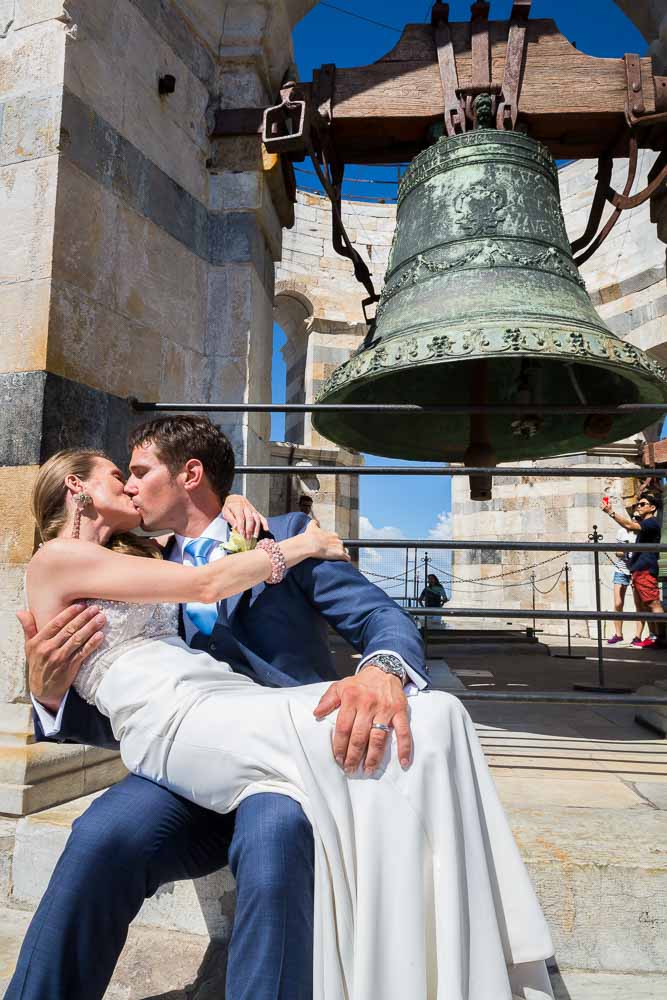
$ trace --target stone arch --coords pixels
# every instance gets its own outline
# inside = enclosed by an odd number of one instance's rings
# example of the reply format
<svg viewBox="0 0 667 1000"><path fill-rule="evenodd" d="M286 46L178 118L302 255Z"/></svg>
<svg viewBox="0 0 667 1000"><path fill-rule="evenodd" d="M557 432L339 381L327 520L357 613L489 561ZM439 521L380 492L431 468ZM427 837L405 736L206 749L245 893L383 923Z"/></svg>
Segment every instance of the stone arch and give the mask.
<svg viewBox="0 0 667 1000"><path fill-rule="evenodd" d="M308 335L314 315L314 307L309 290L304 283L296 280L282 280L277 282L274 300L274 321L283 331L287 339L281 350L286 367L285 399L289 403L302 403L306 401L306 370L308 347ZM304 444L305 420L303 414L287 414L285 420L285 440L297 444Z"/></svg>

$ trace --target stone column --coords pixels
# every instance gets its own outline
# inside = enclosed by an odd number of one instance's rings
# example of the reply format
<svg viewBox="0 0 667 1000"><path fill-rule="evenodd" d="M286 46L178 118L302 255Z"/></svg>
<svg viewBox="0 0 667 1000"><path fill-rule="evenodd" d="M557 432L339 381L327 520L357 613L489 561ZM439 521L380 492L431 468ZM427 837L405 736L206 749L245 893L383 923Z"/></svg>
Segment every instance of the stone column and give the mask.
<svg viewBox="0 0 667 1000"><path fill-rule="evenodd" d="M0 502L4 527L0 573L0 813L20 814L93 791L123 774L118 759L104 752L32 742L21 635L13 613L22 605L22 575L35 543L28 498L40 463L60 447L85 445L105 448L119 464L126 461L126 436L133 420L127 396L148 400L269 400L272 334L273 260L280 256L281 230L290 214L276 159L264 157L259 137L227 140L210 149L209 109L272 101L291 62L290 26L313 5L309 0L219 4L213 0L99 0L94 4L79 0L0 0L0 375L2 387ZM235 442L239 461L267 461L268 416L225 422ZM267 507L267 483L249 482L258 503ZM169 75L174 86L158 86Z"/></svg>

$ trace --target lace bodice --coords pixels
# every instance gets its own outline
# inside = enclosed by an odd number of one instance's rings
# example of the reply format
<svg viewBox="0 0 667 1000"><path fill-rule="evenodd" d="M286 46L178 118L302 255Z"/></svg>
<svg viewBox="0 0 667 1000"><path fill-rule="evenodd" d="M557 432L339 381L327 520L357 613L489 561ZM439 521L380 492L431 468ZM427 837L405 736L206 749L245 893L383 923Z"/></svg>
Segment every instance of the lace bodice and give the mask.
<svg viewBox="0 0 667 1000"><path fill-rule="evenodd" d="M107 618L102 643L84 662L74 683L75 690L87 701L93 705L96 691L110 665L120 656L145 641L178 635L178 604L133 604L113 601L89 600L84 603L97 605Z"/></svg>

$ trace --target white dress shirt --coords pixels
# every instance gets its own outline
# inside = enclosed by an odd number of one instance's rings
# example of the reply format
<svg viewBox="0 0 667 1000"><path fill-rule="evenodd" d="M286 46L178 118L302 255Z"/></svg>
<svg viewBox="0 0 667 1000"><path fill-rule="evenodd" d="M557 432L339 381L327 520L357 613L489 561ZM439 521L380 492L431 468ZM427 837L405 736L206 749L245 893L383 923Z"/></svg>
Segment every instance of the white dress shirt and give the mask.
<svg viewBox="0 0 667 1000"><path fill-rule="evenodd" d="M379 648L366 653L357 667L356 674L379 653L389 654L397 658L405 669L408 677L404 693L409 696L426 687L427 683L421 675L412 669L408 663L393 649ZM56 715L52 714L31 695L31 700L41 725L45 737L57 736L61 728L63 714L69 692L67 691ZM220 513L199 536L214 539L220 543L212 552L209 558L209 563L225 556L226 552L221 546L228 538L230 529ZM168 560L186 565L193 565L191 555L184 551L186 546L195 539L175 533L174 542ZM186 641L190 643L196 629L185 611L183 617Z"/></svg>

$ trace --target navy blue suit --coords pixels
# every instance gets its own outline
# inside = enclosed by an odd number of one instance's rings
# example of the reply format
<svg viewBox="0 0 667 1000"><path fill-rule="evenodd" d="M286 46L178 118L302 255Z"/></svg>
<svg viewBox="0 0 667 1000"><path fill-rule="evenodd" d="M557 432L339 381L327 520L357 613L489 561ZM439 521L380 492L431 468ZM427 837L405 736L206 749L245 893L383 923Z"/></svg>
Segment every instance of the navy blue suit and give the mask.
<svg viewBox="0 0 667 1000"><path fill-rule="evenodd" d="M28 932L5 1000L94 1000L103 996L124 943L129 925L144 901L166 882L212 873L229 863L237 882L237 907L228 963L226 1000L312 1000L313 841L311 828L299 805L286 796L265 794L248 797L234 814L223 816L202 809L150 781L130 775L101 795L73 825L72 832ZM227 601L211 636L196 635L191 643L265 685L282 687L337 679L327 641L329 624L362 653L389 648L427 680L421 638L411 620L388 596L346 563L308 560L290 570L284 582L276 587L259 586ZM116 746L108 719L70 690L58 739L108 747ZM279 541L304 531L309 521L304 514L292 514L269 519L271 534ZM37 738L45 738L36 718Z"/></svg>

